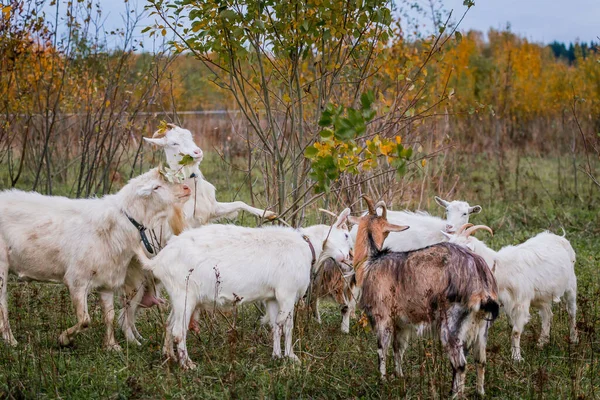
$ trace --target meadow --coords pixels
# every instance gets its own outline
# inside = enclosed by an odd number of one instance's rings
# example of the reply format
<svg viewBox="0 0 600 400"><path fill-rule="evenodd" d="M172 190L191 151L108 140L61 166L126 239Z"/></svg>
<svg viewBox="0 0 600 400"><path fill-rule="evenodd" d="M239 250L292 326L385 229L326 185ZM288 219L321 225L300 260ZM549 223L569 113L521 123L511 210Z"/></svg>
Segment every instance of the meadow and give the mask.
<svg viewBox="0 0 600 400"><path fill-rule="evenodd" d="M141 347L128 346L119 331L117 337L124 350L120 354L102 349L102 327L100 306L93 294L90 299L91 328L78 336L71 347L59 348L57 338L61 330L73 324L75 319L67 289L61 285L19 282L11 278L8 286L10 323L20 346L13 348L0 344L0 398L215 398L446 398L450 392L451 368L437 340L418 338L411 342L404 361L405 378L379 382L375 336L358 312L347 335L339 331L340 316L336 305L326 305L322 312L323 324L318 325L303 305L298 305L294 331L295 350L302 362L299 366L271 358L271 336L268 328L260 324L261 311L257 305L243 305L230 312L205 313L201 318L201 334L191 334L188 339L189 356L199 365L195 371L184 371L163 359L161 349L168 306L141 312L138 327L145 340ZM472 222L490 225L496 233L492 239L482 232L477 235L495 249L510 244L517 244L545 229L561 235L563 227L577 254L579 344L568 343L567 315L563 304L554 304L554 318L549 345L542 349L535 347L540 328L539 318L535 312L522 337L523 363L514 363L510 356L510 327L503 315L491 327L487 351L486 398L577 398L584 399L600 397L600 301L600 276L598 272L600 231L597 190L584 190L581 181L578 196L571 180L558 178L558 158L524 157L518 182L500 195L495 180L496 168L485 155L463 157L457 168L463 175L453 199L463 199L483 207L482 213L473 217ZM227 201L236 199L249 200L245 174L234 167L244 165L244 159L236 159L231 166L212 152L201 165L207 179L218 187L217 198ZM427 190L422 207L439 216L442 210L432 201L433 191ZM475 374L473 365L467 367L467 395L475 397ZM234 223L254 225L254 217L242 214ZM414 202L408 201L393 208L414 207ZM316 221L316 212L312 208L309 221ZM514 166L517 158L513 155L507 165ZM415 175L413 184L418 184L420 177ZM254 194L260 196L258 183Z"/></svg>

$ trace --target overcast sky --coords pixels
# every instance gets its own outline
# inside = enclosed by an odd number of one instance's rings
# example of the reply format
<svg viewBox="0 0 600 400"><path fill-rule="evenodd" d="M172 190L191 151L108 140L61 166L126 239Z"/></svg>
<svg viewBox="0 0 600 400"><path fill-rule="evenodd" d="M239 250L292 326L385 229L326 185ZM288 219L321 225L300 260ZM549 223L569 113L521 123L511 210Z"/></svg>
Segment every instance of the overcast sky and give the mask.
<svg viewBox="0 0 600 400"><path fill-rule="evenodd" d="M532 41L545 43L549 43L555 40L568 43L578 40L583 42L600 41L600 0L475 0L475 6L470 9L460 27L464 30L473 29L486 32L491 28L502 29L509 23L513 32L521 35ZM457 15L459 10L464 12L463 0L443 0L446 9L456 9L453 15Z"/></svg>
<svg viewBox="0 0 600 400"><path fill-rule="evenodd" d="M525 37L531 41L547 44L555 40L567 43L578 40L583 42L600 41L600 0L475 0L475 6L470 9L461 25L461 31L473 29L486 33L490 28L503 29L509 24L511 31ZM124 0L99 0L105 20L105 29L110 30L123 26L123 15L126 10ZM445 10L454 10L453 18L459 18L466 8L463 4L463 0L442 0ZM139 13L143 13L146 2L142 0L129 0L129 7ZM146 17L141 20L136 36L140 38L145 37L138 31L153 22L153 18ZM152 50L152 42L144 38L146 50ZM426 6L430 0L415 0Z"/></svg>

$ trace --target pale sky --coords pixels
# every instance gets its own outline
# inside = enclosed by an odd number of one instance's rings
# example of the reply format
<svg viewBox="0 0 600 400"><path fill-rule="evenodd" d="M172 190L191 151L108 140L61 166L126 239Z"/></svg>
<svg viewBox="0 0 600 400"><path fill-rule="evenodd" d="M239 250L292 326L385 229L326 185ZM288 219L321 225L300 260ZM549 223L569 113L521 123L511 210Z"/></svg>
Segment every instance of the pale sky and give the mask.
<svg viewBox="0 0 600 400"><path fill-rule="evenodd" d="M475 5L467 14L461 25L462 30L473 29L486 32L491 28L502 29L510 22L511 31L527 38L532 41L548 44L555 40L567 43L578 40L584 42L600 42L600 0L475 0ZM446 9L455 9L453 16L464 13L463 0L442 0Z"/></svg>
<svg viewBox="0 0 600 400"><path fill-rule="evenodd" d="M489 28L502 29L510 23L511 31L525 37L531 41L547 44L555 40L567 43L577 40L587 42L593 41L600 42L600 0L475 0L475 5L467 14L460 27L464 31L472 29L487 32ZM126 8L124 0L99 0L103 13L103 17L106 30L113 30L118 27L122 27ZM443 5L446 10L454 9L453 19L459 18L464 11L463 0L442 0ZM142 0L128 0L129 8L137 13L143 13L146 2ZM153 18L144 17L141 21L136 34L136 38L145 38L139 30L153 22ZM151 51L153 46L152 40L144 39L146 50ZM429 0L417 0L423 7L428 8Z"/></svg>

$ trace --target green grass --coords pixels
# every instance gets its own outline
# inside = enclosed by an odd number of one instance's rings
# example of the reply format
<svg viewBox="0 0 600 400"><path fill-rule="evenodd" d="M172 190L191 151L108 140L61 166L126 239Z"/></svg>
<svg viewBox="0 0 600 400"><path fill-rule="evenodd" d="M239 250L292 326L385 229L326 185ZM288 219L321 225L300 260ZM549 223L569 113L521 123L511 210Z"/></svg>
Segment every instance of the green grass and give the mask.
<svg viewBox="0 0 600 400"><path fill-rule="evenodd" d="M259 324L260 313L254 305L240 306L236 317L228 313L203 316L200 335L192 334L188 337L188 350L198 369L187 372L165 362L160 354L166 310L152 309L141 313L137 326L146 340L140 348L127 346L120 332L117 338L124 347L121 353L106 352L102 347L103 329L99 304L92 295L89 304L93 323L89 329L77 337L72 348L59 348L57 339L60 332L75 323L71 302L64 286L10 281L9 288L9 310L12 329L20 345L14 349L0 344L0 398L370 398L445 398L450 390L450 365L436 340L421 338L412 341L404 360L405 378L380 383L377 370L376 341L373 333L351 320L351 334L345 335L339 331L340 317L336 307L330 304L323 309L323 325L317 325L304 308L299 306L294 330L295 350L303 364L297 365L271 359L271 336L268 329ZM576 271L579 283L577 320L580 333L580 344L569 345L566 310L563 304L555 304L550 342L543 350L535 347L541 324L536 313L525 329L521 344L524 362L515 365L510 356L510 328L504 315L490 329L486 383L487 396L491 398L600 398L600 276L598 272L600 229L597 198L590 200L586 188L583 196L574 196L566 180L562 189L557 188L554 160L531 158L531 169L523 168L519 190L509 189L499 196L494 181L494 168L481 159L465 164L464 173L470 175L459 194L473 203L479 202L485 209L471 221L491 225L497 234L492 238L479 234L492 248L518 243L545 229L560 233L563 226L578 256ZM227 171L221 166L203 168L206 177L217 186L219 199L248 199L241 172ZM467 375L467 393L474 395L475 369L469 364ZM244 216L238 223L253 224L253 217Z"/></svg>

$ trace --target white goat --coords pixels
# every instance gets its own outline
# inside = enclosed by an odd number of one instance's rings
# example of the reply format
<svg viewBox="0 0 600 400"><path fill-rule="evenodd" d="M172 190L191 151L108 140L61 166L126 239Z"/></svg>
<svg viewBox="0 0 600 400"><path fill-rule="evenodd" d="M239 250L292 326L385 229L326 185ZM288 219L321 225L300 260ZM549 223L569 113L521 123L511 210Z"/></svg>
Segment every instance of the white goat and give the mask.
<svg viewBox="0 0 600 400"><path fill-rule="evenodd" d="M241 201L226 203L217 201L215 196L216 190L212 184L204 179L199 167L203 157L202 151L194 142L190 131L168 123L168 130L156 132L152 138L143 138L148 142L164 149L170 170L185 170L185 183L191 187L194 192L189 200L185 205L184 210L188 224L192 227L197 227L226 216L234 216L240 211L246 211L251 214L269 219L277 217L274 212L253 207ZM194 161L184 169L180 164L185 156L191 157Z"/></svg>
<svg viewBox="0 0 600 400"><path fill-rule="evenodd" d="M164 285L171 299L172 309L168 322L163 352L174 360L173 343L177 345L177 358L182 368L195 368L187 353L186 339L190 318L197 305L222 307L251 302L265 301L273 332L273 357L281 357L280 341L283 328L285 337L285 356L297 361L292 348L292 336L294 305L304 294L309 286L311 267L317 259L331 257L339 261L348 259L350 250L349 234L342 227L351 211L347 208L339 216L333 226L319 225L299 230L283 227L249 228L231 225L211 225L187 231L172 239L162 251L152 260L148 259L140 247L138 255L145 269L151 270Z"/></svg>
<svg viewBox="0 0 600 400"><path fill-rule="evenodd" d="M12 345L17 345L10 328L7 311L7 278L10 271L22 279L50 282L62 282L68 287L76 312L77 324L63 332L59 337L60 345L68 345L76 334L89 326L90 322L87 305L87 297L90 291L98 289L106 327L105 347L116 350L121 349L114 337L113 321L114 317L113 291L123 285L134 250L139 247L141 232L138 228L160 226L169 215L173 206L186 200L192 192L186 185L166 183L156 169L133 179L116 194L97 199L71 199L55 196L44 196L37 193L12 190L0 193L0 330L5 341Z"/></svg>
<svg viewBox="0 0 600 400"><path fill-rule="evenodd" d="M576 304L577 282L574 270L576 255L568 240L564 237L559 236L546 231L541 233L521 244L514 246L505 246L497 252L487 247L484 243L470 235L478 229L492 230L488 226L479 225L460 230L456 235L446 234L450 242L466 246L475 253L483 257L494 273L499 287L499 298L513 328L512 335L512 358L517 361L522 360L520 348L520 338L524 327L530 317L530 306L538 309L542 322L542 328L538 343L540 348L548 342L552 318L551 306L553 301L558 302L563 295L565 297L570 326L570 340L574 343L578 341L576 326Z"/></svg>
<svg viewBox="0 0 600 400"><path fill-rule="evenodd" d="M438 204L446 209L446 220L431 215L422 211L413 212L409 211L387 211L387 218L390 223L400 225L410 226L412 228L405 233L391 232L385 242L385 246L393 251L411 251L424 248L431 245L446 241L448 240L440 231L452 232L467 223L471 214L481 213L482 207L478 205L474 206L470 206L467 202L461 201L453 201L449 202L436 196L435 200ZM352 239L356 240L357 228L356 224L351 231Z"/></svg>
<svg viewBox="0 0 600 400"><path fill-rule="evenodd" d="M216 189L211 183L205 180L198 166L203 158L203 152L195 143L190 131L171 124L167 124L168 129L160 130L154 133L153 138L144 138L144 140L163 149L165 153L168 166L171 171L178 172L182 179L193 191L192 195L183 207L187 227L197 227L223 217L235 217L239 211L246 211L256 216L272 219L277 216L273 212L252 207L241 201L226 203L216 201ZM150 275L145 274L145 291L138 283L140 279L135 279L144 275L135 259L130 268L136 274L131 274L132 279L126 281L124 292L126 296L123 300L124 306L119 316L118 321L128 341L139 345L142 338L135 326L135 316L139 306L145 307L153 305L163 301L158 297L151 296L142 297L143 293L154 292L160 292L160 286L156 287ZM173 234L167 226L162 226L160 240L161 244L166 243Z"/></svg>

